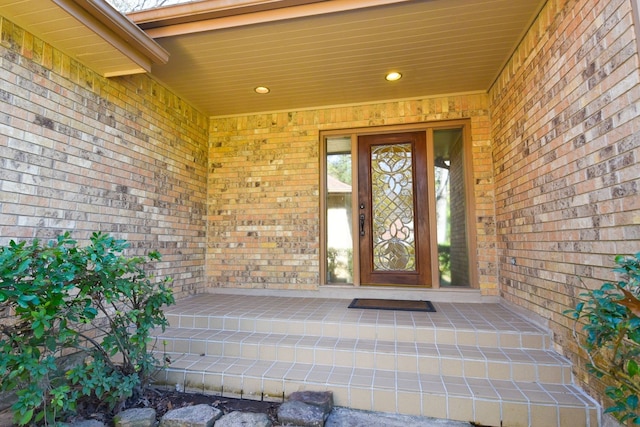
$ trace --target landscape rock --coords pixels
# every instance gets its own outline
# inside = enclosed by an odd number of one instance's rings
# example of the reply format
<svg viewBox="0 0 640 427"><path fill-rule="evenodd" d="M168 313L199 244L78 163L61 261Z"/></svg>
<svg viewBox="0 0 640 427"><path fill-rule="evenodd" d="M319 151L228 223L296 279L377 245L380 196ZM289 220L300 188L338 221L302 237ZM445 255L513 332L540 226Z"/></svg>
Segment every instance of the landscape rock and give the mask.
<svg viewBox="0 0 640 427"><path fill-rule="evenodd" d="M288 399L290 401L300 401L307 404L319 407L326 413L324 414L329 414L332 410L334 405L333 396L333 392L329 391L320 392L316 391L299 391L291 394Z"/></svg>
<svg viewBox="0 0 640 427"><path fill-rule="evenodd" d="M17 397L14 390L9 392L4 392L0 393L0 413L4 412L4 410L8 408L12 405L17 401Z"/></svg>
<svg viewBox="0 0 640 427"><path fill-rule="evenodd" d="M0 411L0 426L11 426L13 423L13 413L9 410L8 409Z"/></svg>
<svg viewBox="0 0 640 427"><path fill-rule="evenodd" d="M62 423L61 426L64 427L106 427L104 423L100 421L96 420L80 420L69 423Z"/></svg>
<svg viewBox="0 0 640 427"><path fill-rule="evenodd" d="M160 427L212 427L215 421L219 419L222 415L222 411L205 404L201 404L175 409L167 412L162 418L160 422Z"/></svg>
<svg viewBox="0 0 640 427"><path fill-rule="evenodd" d="M156 420L156 411L152 408L133 408L121 412L114 417L114 423L115 427L154 427Z"/></svg>
<svg viewBox="0 0 640 427"><path fill-rule="evenodd" d="M281 424L305 427L323 427L327 415L322 408L299 401L287 401L278 408L278 420Z"/></svg>
<svg viewBox="0 0 640 427"><path fill-rule="evenodd" d="M417 416L413 416L398 414L392 414L355 410L347 408L335 408L326 421L325 427L343 427L347 426L352 427L472 427L471 423L458 421Z"/></svg>
<svg viewBox="0 0 640 427"><path fill-rule="evenodd" d="M238 411L236 412L232 412L223 416L215 422L215 427L271 427L272 424L267 414L261 413L242 412Z"/></svg>

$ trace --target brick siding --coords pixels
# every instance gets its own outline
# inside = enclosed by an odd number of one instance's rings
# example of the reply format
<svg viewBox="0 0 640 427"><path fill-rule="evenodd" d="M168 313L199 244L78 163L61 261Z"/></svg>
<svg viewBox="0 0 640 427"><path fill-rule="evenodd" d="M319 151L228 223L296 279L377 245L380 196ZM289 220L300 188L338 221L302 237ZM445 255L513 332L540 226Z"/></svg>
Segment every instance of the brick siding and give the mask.
<svg viewBox="0 0 640 427"><path fill-rule="evenodd" d="M319 226L320 222L319 175L320 131L425 122L452 119L470 118L472 132L476 215L475 225L478 231L478 253L479 286L484 294L497 294L497 257L495 245L495 228L491 151L489 133L488 97L482 94L471 94L345 107L212 118L210 123L207 275L210 286L285 289L316 289L319 284Z"/></svg>
<svg viewBox="0 0 640 427"><path fill-rule="evenodd" d="M49 239L69 229L77 240L86 239L93 231L103 231L132 242L132 253L157 249L164 256L155 274L174 277L174 287L177 297L204 287L206 170L207 118L146 75L105 79L4 18L0 19L0 245L12 240Z"/></svg>
<svg viewBox="0 0 640 427"><path fill-rule="evenodd" d="M635 38L630 0L555 0L549 1L490 92L491 99L493 152L496 186L496 211L499 252L500 293L505 299L534 312L549 320L557 349L574 359L576 375L583 384L597 394L602 392L602 385L586 374L584 360L572 335L572 321L562 312L576 306L578 294L585 288L599 287L602 282L615 279L611 271L615 254L633 254L640 251L640 118L640 93L637 44Z"/></svg>

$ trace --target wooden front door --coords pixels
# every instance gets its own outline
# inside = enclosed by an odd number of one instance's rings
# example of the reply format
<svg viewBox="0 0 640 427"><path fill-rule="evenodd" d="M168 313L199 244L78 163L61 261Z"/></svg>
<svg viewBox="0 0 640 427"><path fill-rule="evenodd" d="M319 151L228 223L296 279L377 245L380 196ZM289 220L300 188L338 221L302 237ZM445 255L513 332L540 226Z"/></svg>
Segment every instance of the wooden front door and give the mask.
<svg viewBox="0 0 640 427"><path fill-rule="evenodd" d="M404 133L358 136L358 209L360 265L360 277L362 285L405 285L431 287L431 260L429 248L428 193L425 131Z"/></svg>

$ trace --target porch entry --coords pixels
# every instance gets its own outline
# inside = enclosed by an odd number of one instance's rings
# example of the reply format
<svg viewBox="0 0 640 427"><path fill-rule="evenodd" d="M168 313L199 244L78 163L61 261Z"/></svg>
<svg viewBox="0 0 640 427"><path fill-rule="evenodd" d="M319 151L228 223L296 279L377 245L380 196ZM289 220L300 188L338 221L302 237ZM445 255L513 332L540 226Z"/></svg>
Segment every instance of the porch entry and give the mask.
<svg viewBox="0 0 640 427"><path fill-rule="evenodd" d="M344 132L334 135L323 135L324 160L323 165L323 254L325 262L322 276L326 284L340 284L418 287L473 286L469 245L472 241L468 228L472 198L467 193L467 181L472 175L469 148L465 141L468 124L457 122L449 124L426 125L419 129L396 129L380 131Z"/></svg>

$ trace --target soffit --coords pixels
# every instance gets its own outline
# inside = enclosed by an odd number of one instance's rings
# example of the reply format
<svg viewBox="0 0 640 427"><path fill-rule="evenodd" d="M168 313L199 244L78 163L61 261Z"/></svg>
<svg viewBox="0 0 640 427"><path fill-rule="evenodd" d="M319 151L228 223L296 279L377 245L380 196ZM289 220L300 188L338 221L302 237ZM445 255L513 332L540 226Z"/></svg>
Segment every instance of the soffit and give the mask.
<svg viewBox="0 0 640 427"><path fill-rule="evenodd" d="M141 25L171 56L169 63L152 66L153 75L207 114L218 116L330 106L488 90L544 4L544 0L483 0L373 1L334 0L285 8L287 13L273 11L243 12L235 16L199 18L195 12L192 21L185 21L184 7L203 6L206 2L184 5L176 25L172 24L166 13L155 21L147 15ZM393 84L384 80L384 74L392 70L400 71L404 77ZM268 86L272 91L266 95L258 95L252 90L257 86ZM312 12L325 7L325 13Z"/></svg>
<svg viewBox="0 0 640 427"><path fill-rule="evenodd" d="M167 62L168 53L163 49L127 18L103 1L97 0L0 0L0 14L39 38L102 75L109 77L150 71L152 63Z"/></svg>

